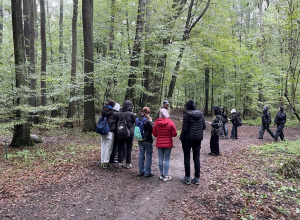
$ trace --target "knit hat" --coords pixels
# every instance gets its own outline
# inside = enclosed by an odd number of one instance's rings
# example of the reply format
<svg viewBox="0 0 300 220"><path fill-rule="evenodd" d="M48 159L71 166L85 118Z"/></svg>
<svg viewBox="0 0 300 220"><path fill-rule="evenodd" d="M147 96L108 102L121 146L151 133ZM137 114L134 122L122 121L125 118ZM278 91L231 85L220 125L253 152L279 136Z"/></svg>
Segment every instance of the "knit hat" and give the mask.
<svg viewBox="0 0 300 220"><path fill-rule="evenodd" d="M165 109L161 109L160 111L159 118L169 118L169 114L167 110Z"/></svg>
<svg viewBox="0 0 300 220"><path fill-rule="evenodd" d="M236 109L232 109L230 112L231 114L236 113Z"/></svg>

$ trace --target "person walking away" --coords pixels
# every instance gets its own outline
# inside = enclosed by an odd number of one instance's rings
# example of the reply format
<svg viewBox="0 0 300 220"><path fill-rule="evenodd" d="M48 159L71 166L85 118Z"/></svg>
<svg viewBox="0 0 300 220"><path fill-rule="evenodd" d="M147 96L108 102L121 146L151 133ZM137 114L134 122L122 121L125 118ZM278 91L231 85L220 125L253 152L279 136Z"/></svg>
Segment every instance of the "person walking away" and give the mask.
<svg viewBox="0 0 300 220"><path fill-rule="evenodd" d="M278 109L278 111L275 118L274 123L275 124L277 124L277 127L276 132L274 137L274 141L278 141L278 136L280 137L283 142L285 139L285 137L283 131L284 126L286 122L286 114L283 112L284 108L285 107L280 106Z"/></svg>
<svg viewBox="0 0 300 220"><path fill-rule="evenodd" d="M109 166L109 162L111 154L113 149L114 139L114 133L116 126L117 119L114 115L115 110L112 108L115 106L115 102L114 100L110 100L107 105L103 107L101 114L102 117L106 117L109 125L109 133L106 135L101 135L101 167L104 168L108 168Z"/></svg>
<svg viewBox="0 0 300 220"><path fill-rule="evenodd" d="M152 119L150 116L151 111L149 107L144 107L142 110L142 115L135 120L137 120L141 122L144 120L144 131L146 135L145 139L144 140L140 140L138 141L139 149L139 160L138 162L139 172L138 176L153 177L154 175L151 171L152 162L153 146L153 141L152 134L153 124Z"/></svg>
<svg viewBox="0 0 300 220"><path fill-rule="evenodd" d="M189 184L192 182L197 185L200 183L200 156L201 142L203 139L203 131L206 128L205 119L202 112L196 109L196 105L192 99L185 104L186 111L183 114L183 119L182 130L180 135L180 139L182 143L182 146L184 157L185 176L180 180L184 183ZM195 171L193 180L191 179L190 170L190 156L191 148L193 153L194 169Z"/></svg>
<svg viewBox="0 0 300 220"><path fill-rule="evenodd" d="M218 156L220 155L219 144L219 136L221 135L222 129L222 123L223 119L221 115L221 110L219 106L213 106L212 109L214 113L213 121L211 123L212 128L211 132L210 147L210 151L209 155L214 156Z"/></svg>
<svg viewBox="0 0 300 220"><path fill-rule="evenodd" d="M166 109L167 110L169 115L170 115L170 110L169 105L170 105L168 101L169 100L165 100L164 99L163 104L158 111L157 114L156 118L160 118L160 110L162 109Z"/></svg>
<svg viewBox="0 0 300 220"><path fill-rule="evenodd" d="M170 175L168 175L169 167L170 160L171 150L173 146L173 142L172 137L176 137L177 135L177 131L174 122L169 119L169 114L167 110L165 109L161 109L160 112L160 118L156 119L156 120L153 127L153 136L157 137L156 144L156 146L158 150L159 162L158 160L159 166L160 174L159 178L164 181L168 181L172 179Z"/></svg>
<svg viewBox="0 0 300 220"><path fill-rule="evenodd" d="M116 163L119 161L115 159L117 158L116 157L118 152L118 139L116 133L114 136L113 148L110 158L109 163ZM120 105L119 103L115 103L115 105L113 109L116 111L114 112L119 112L120 110Z"/></svg>
<svg viewBox="0 0 300 220"><path fill-rule="evenodd" d="M237 109L233 109L229 112L232 114L232 118L231 120L232 124L232 128L230 138L233 139L238 139L237 126L238 128L239 122L239 116L236 110Z"/></svg>
<svg viewBox="0 0 300 220"><path fill-rule="evenodd" d="M228 139L228 120L226 112L225 112L223 107L220 107L221 111L221 115L223 120L221 121L223 122L222 129L223 130L220 136L220 137L222 140L225 136L225 139Z"/></svg>
<svg viewBox="0 0 300 220"><path fill-rule="evenodd" d="M268 110L268 107L266 106L264 106L262 110L263 110L262 117L262 124L259 131L259 135L258 139L263 139L263 136L266 129L267 131L272 137L273 138L274 138L274 134L273 133L270 129L269 126L271 123L271 116Z"/></svg>
<svg viewBox="0 0 300 220"><path fill-rule="evenodd" d="M129 169L132 168L131 159L132 147L133 143L134 129L135 119L133 111L133 105L131 101L129 100L125 100L123 104L120 112L116 113L118 116L118 121L116 130L117 134L118 142L118 159L119 165L120 167L124 167ZM125 126L127 130L128 128L128 135L124 136L124 134L121 135L120 130L121 125L123 128L123 121ZM126 147L126 156L125 153L125 145ZM124 160L125 158L125 162L124 164Z"/></svg>

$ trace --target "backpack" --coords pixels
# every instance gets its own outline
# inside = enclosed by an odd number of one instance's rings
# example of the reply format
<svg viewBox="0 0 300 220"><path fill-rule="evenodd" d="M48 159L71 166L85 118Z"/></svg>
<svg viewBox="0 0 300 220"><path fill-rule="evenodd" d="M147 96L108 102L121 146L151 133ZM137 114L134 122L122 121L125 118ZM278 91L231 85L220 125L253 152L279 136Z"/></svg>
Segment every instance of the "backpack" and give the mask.
<svg viewBox="0 0 300 220"><path fill-rule="evenodd" d="M239 116L237 116L237 126L242 126L242 122Z"/></svg>
<svg viewBox="0 0 300 220"><path fill-rule="evenodd" d="M120 112L119 114L119 119L116 130L117 136L120 139L126 139L130 137L130 130L127 125L127 123L125 119L126 118L122 118Z"/></svg>
<svg viewBox="0 0 300 220"><path fill-rule="evenodd" d="M106 135L108 134L110 130L108 122L107 117L101 117L100 119L99 117L98 124L96 126L96 131L97 133L102 135Z"/></svg>
<svg viewBox="0 0 300 220"><path fill-rule="evenodd" d="M138 117L136 120L134 132L134 136L136 140L141 141L145 140L146 136L146 134L144 128L144 123L147 119L148 118L144 117L141 122Z"/></svg>

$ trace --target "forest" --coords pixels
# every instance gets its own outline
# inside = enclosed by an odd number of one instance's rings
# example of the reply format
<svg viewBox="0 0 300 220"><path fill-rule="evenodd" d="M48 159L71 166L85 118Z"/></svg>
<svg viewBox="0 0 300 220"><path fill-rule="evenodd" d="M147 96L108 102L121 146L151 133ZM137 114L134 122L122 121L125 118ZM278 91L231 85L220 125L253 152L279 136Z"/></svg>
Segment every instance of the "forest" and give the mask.
<svg viewBox="0 0 300 220"><path fill-rule="evenodd" d="M235 107L244 117L254 119L260 114L261 109L265 104L275 114L279 106L284 105L290 117L299 121L299 78L300 70L298 65L300 50L299 43L300 9L298 1L288 0L214 0L168 0L164 1L148 0L103 0L63 1L31 0L15 1L1 0L0 9L1 91L0 103L1 129L13 131L14 136L11 145L30 145L29 136L31 128L50 129L63 124L68 127L81 124L84 132L95 130L96 115L108 100L113 99L122 104L125 99L132 100L137 112L146 105L153 109L158 109L164 99L169 99L172 109L183 108L186 101L191 98L197 102L199 108L208 116L213 105L221 105L228 111Z"/></svg>

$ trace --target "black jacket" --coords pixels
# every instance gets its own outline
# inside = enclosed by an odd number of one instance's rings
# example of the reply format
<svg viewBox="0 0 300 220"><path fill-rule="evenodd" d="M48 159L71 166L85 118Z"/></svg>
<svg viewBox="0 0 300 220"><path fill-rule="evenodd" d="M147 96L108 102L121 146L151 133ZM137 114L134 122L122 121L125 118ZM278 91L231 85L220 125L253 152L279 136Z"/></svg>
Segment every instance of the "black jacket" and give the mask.
<svg viewBox="0 0 300 220"><path fill-rule="evenodd" d="M203 113L199 110L196 110L195 104L193 100L189 100L186 104L185 106L187 110L183 113L183 121L182 130L180 136L180 140L184 141L185 140L198 140L202 141L203 139L203 131L206 127L205 120Z"/></svg>
<svg viewBox="0 0 300 220"><path fill-rule="evenodd" d="M153 127L153 123L147 119L144 123L144 130L146 134L146 136L145 140L142 141L144 142L148 142L153 143L152 131ZM145 116L144 115L140 115L142 116L139 116L139 120L142 121Z"/></svg>
<svg viewBox="0 0 300 220"><path fill-rule="evenodd" d="M103 117L107 117L108 123L109 123L110 131L110 132L114 132L116 127L117 120L118 120L116 116L112 113L116 112L113 108L108 106L104 106L102 110L101 114Z"/></svg>
<svg viewBox="0 0 300 220"><path fill-rule="evenodd" d="M286 122L286 115L283 111L279 111L278 113L277 111L277 114L275 118L275 123L278 124L285 124Z"/></svg>
<svg viewBox="0 0 300 220"><path fill-rule="evenodd" d="M263 108L262 123L265 124L270 124L271 122L271 116L268 110L268 108L269 107L265 106Z"/></svg>
<svg viewBox="0 0 300 220"><path fill-rule="evenodd" d="M227 112L223 111L222 110L221 115L223 119L223 124L228 122L228 118L226 113Z"/></svg>
<svg viewBox="0 0 300 220"><path fill-rule="evenodd" d="M239 116L235 113L232 113L232 117L231 121L233 125L238 125L239 124L238 119Z"/></svg>
<svg viewBox="0 0 300 220"><path fill-rule="evenodd" d="M133 135L135 122L135 117L133 111L132 113L133 106L132 102L129 100L125 100L120 111L121 112L115 112L114 115L117 119L117 121L119 121L121 116L121 118L125 118L127 125L131 132L131 135Z"/></svg>

